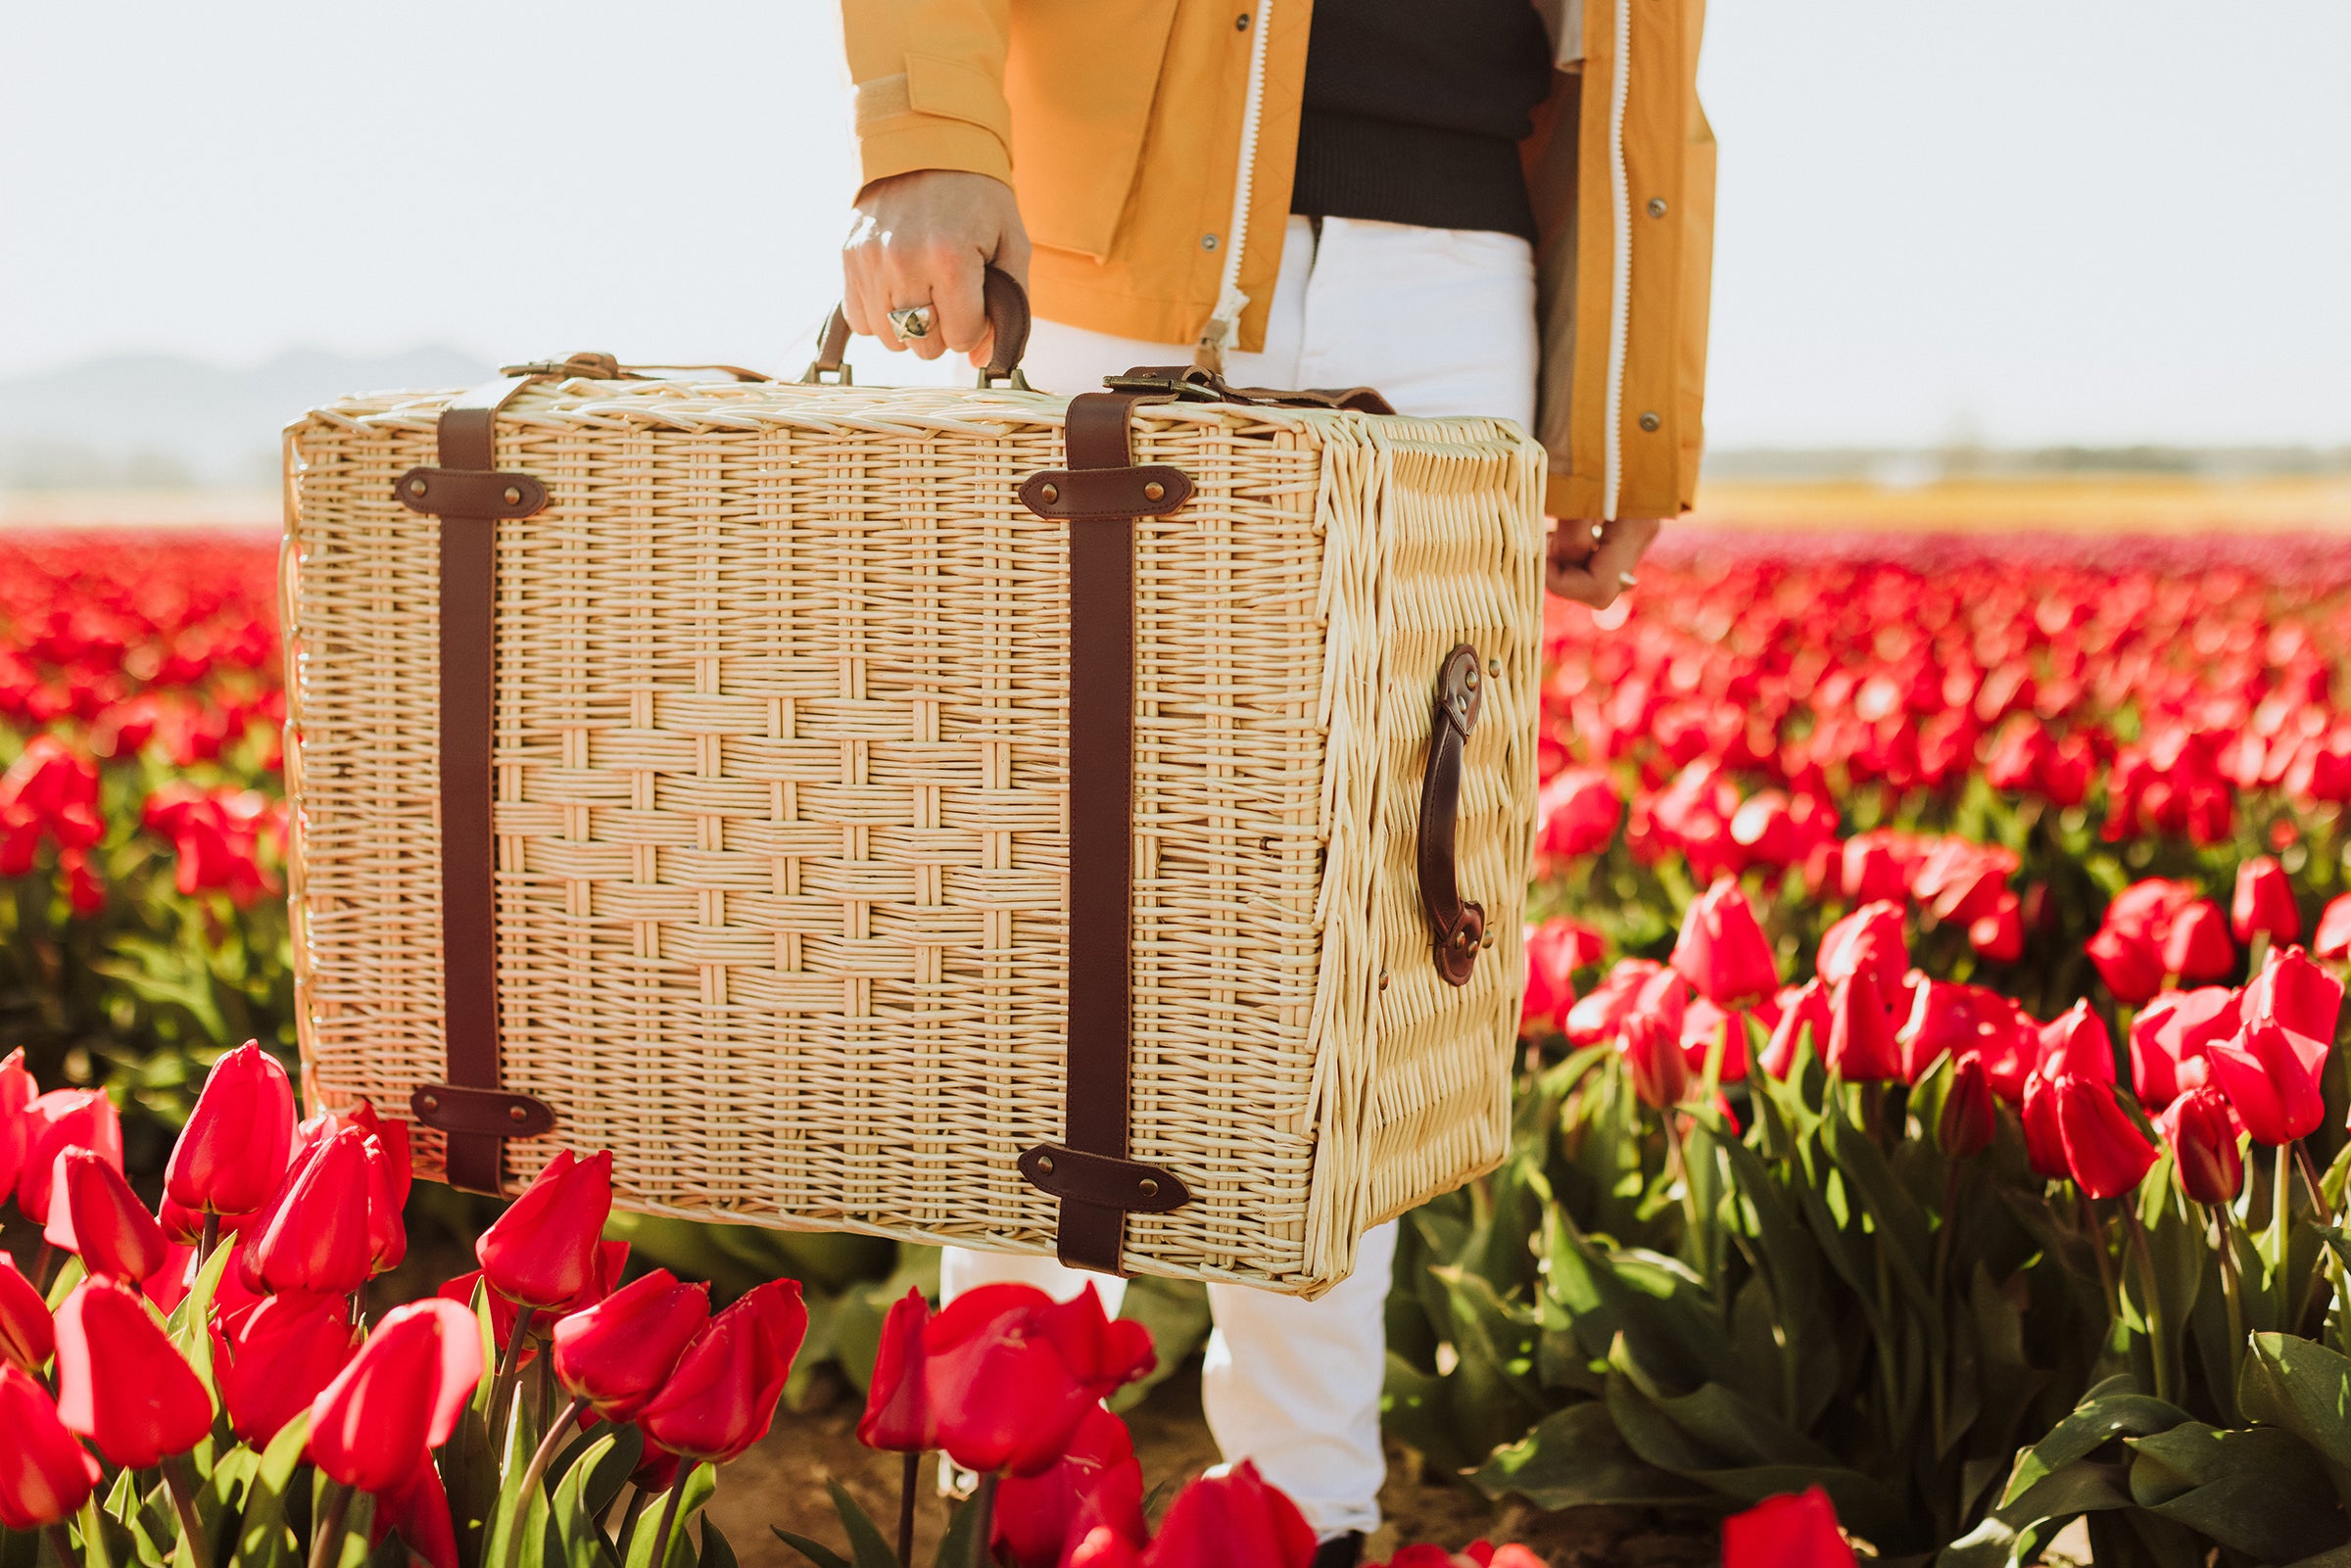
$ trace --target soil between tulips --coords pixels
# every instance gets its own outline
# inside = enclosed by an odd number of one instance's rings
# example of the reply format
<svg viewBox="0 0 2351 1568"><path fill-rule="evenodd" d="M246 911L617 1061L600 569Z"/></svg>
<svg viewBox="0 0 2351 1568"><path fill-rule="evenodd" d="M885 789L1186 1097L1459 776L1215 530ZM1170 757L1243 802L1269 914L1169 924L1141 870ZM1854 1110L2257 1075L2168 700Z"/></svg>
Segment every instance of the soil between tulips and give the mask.
<svg viewBox="0 0 2351 1568"><path fill-rule="evenodd" d="M827 1408L780 1412L771 1437L724 1471L711 1509L745 1568L803 1568L804 1560L774 1536L774 1525L838 1546L843 1542L824 1483L838 1478L888 1533L894 1530L901 1459L862 1448L853 1435L859 1403L835 1384L836 1400ZM1367 1560L1383 1560L1401 1543L1428 1541L1456 1547L1477 1538L1524 1541L1556 1568L1695 1568L1717 1560L1712 1525L1635 1510L1585 1508L1548 1516L1521 1505L1491 1506L1461 1489L1413 1479L1408 1455L1391 1448L1390 1477L1380 1499L1389 1522L1373 1540ZM1158 1490L1146 1505L1154 1515L1178 1485L1216 1461L1219 1453L1200 1413L1198 1376L1188 1367L1160 1386L1127 1417L1147 1483ZM933 1493L936 1461L930 1461L917 1516L917 1563L929 1562L945 1520L945 1506Z"/></svg>

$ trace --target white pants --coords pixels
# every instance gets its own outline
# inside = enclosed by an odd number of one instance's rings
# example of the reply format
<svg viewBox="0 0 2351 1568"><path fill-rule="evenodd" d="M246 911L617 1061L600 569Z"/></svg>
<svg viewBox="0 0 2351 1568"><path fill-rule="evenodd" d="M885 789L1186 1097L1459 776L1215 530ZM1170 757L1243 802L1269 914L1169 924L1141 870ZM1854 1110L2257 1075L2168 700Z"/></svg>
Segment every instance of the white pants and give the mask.
<svg viewBox="0 0 2351 1568"><path fill-rule="evenodd" d="M1322 219L1319 239L1309 218L1292 216L1262 353L1228 355L1225 374L1232 384L1288 388L1373 385L1404 414L1498 414L1532 428L1538 355L1532 248L1516 237L1337 218ZM1378 1526L1377 1493L1387 1473L1378 1421L1385 1361L1384 1313L1396 1239L1393 1221L1364 1236L1353 1275L1313 1303L1239 1286L1209 1287L1215 1323L1202 1373L1203 1412L1227 1463L1252 1458L1266 1479L1288 1493L1322 1537ZM1064 394L1099 389L1102 377L1136 365L1189 364L1192 348L1123 339L1041 320L1035 322L1024 366L1032 385ZM1109 1311L1117 1311L1124 1282L1065 1269L1052 1259L949 1249L941 1268L944 1297L994 1280L1028 1282L1065 1299L1094 1281Z"/></svg>

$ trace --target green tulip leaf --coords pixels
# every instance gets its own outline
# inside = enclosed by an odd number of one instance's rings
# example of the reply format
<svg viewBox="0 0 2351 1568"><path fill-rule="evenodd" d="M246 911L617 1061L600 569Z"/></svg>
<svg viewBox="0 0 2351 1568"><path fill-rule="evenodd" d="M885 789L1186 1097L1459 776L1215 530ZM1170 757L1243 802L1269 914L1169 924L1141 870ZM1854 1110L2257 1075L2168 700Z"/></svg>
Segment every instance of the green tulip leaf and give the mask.
<svg viewBox="0 0 2351 1568"><path fill-rule="evenodd" d="M984 1544L977 1540L980 1510L966 1503L953 1510L934 1559L935 1568L961 1568L985 1561ZM869 1568L862 1555L854 1568ZM871 1568L884 1568L878 1561ZM888 1561L895 1563L894 1554Z"/></svg>
<svg viewBox="0 0 2351 1568"><path fill-rule="evenodd" d="M213 1304L219 1283L231 1259L234 1248L224 1243L217 1246L167 1324L174 1344L189 1362L213 1398L216 1411L221 1408L212 1362L213 1342L210 1330Z"/></svg>
<svg viewBox="0 0 2351 1568"><path fill-rule="evenodd" d="M2253 1334L2238 1375L2237 1399L2245 1419L2294 1434L2330 1468L2339 1494L2351 1481L2351 1359L2306 1339L2276 1333Z"/></svg>
<svg viewBox="0 0 2351 1568"><path fill-rule="evenodd" d="M617 1558L596 1520L601 1507L593 1497L597 1478L613 1467L606 1462L614 1459L622 1447L621 1434L636 1436L634 1426L598 1437L555 1486L548 1508L555 1545L555 1559L568 1568L617 1568ZM621 1467L620 1474L624 1481L628 1468Z"/></svg>
<svg viewBox="0 0 2351 1568"><path fill-rule="evenodd" d="M1606 1403L1586 1400L1551 1413L1520 1441L1496 1450L1470 1479L1481 1492L1496 1500L1514 1493L1546 1511L1583 1505L1668 1506L1705 1497L1705 1489L1640 1461L1627 1450L1617 1435Z"/></svg>
<svg viewBox="0 0 2351 1568"><path fill-rule="evenodd" d="M897 1568L896 1552L872 1518L838 1480L828 1480L827 1489L849 1539L855 1568ZM967 1504L959 1512L977 1512Z"/></svg>
<svg viewBox="0 0 2351 1568"><path fill-rule="evenodd" d="M512 1400L503 1454L497 1467L497 1488L485 1535L483 1568L504 1568L531 1555L516 1545L544 1540L548 1521L546 1487L534 1487L529 1497L522 1496L521 1485L540 1437L534 1400L529 1397L527 1385L518 1385Z"/></svg>
<svg viewBox="0 0 2351 1568"><path fill-rule="evenodd" d="M1381 1402L1381 1423L1384 1434L1421 1455L1431 1468L1455 1473L1477 1462L1478 1456L1466 1453L1458 1425L1453 1418L1453 1388L1447 1376L1416 1367L1391 1351L1387 1355Z"/></svg>
<svg viewBox="0 0 2351 1568"><path fill-rule="evenodd" d="M770 1532L819 1568L853 1568L848 1559L813 1539L771 1525Z"/></svg>
<svg viewBox="0 0 2351 1568"><path fill-rule="evenodd" d="M700 1524L701 1536L698 1568L739 1568L737 1556L728 1539L714 1520L705 1516Z"/></svg>
<svg viewBox="0 0 2351 1568"><path fill-rule="evenodd" d="M696 1568L688 1524L715 1493L715 1467L705 1461L682 1471L677 1483L678 1504L663 1568ZM627 1568L651 1568L662 1514L671 1500L665 1494L649 1502L629 1542Z"/></svg>
<svg viewBox="0 0 2351 1568"><path fill-rule="evenodd" d="M42 1534L36 1531L18 1532L0 1526L0 1568L37 1568L41 1561L44 1542Z"/></svg>
<svg viewBox="0 0 2351 1568"><path fill-rule="evenodd" d="M2286 1568L2351 1568L2351 1544L2327 1549L2289 1564Z"/></svg>
<svg viewBox="0 0 2351 1568"><path fill-rule="evenodd" d="M274 1437L258 1459L239 1523L235 1558L238 1568L274 1568L302 1561L303 1545L295 1537L287 1516L288 1494L303 1458L311 1424L308 1410L299 1413Z"/></svg>
<svg viewBox="0 0 2351 1568"><path fill-rule="evenodd" d="M79 1257L68 1255L50 1287L46 1297L46 1304L53 1315L84 1277L84 1269Z"/></svg>
<svg viewBox="0 0 2351 1568"><path fill-rule="evenodd" d="M497 1502L497 1474L483 1408L470 1402L460 1413L449 1441L438 1451L440 1468L445 1481L460 1561L469 1568L480 1563L483 1535Z"/></svg>
<svg viewBox="0 0 2351 1568"><path fill-rule="evenodd" d="M2345 1543L2347 1531L2328 1477L2311 1449L2292 1433L2274 1428L2222 1429L2188 1421L2157 1434L2125 1440L2134 1456L2130 1469L2131 1496L2138 1505L2263 1562L2288 1562Z"/></svg>
<svg viewBox="0 0 2351 1568"><path fill-rule="evenodd" d="M2099 1384L2016 1464L1999 1506L2002 1513L2014 1517L2052 1517L2057 1510L2028 1505L2028 1494L2044 1480L2115 1439L2149 1436L2189 1420L2185 1410L2137 1392L2137 1385L2127 1376L2116 1376Z"/></svg>

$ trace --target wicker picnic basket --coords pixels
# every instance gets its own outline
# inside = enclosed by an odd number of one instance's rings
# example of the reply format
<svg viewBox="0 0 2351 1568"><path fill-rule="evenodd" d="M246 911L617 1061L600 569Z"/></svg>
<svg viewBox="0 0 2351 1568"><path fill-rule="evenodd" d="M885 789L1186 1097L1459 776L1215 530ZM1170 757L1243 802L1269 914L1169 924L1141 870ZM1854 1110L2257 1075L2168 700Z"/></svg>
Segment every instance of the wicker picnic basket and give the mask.
<svg viewBox="0 0 2351 1568"><path fill-rule="evenodd" d="M1505 420L1420 419L1234 394L1202 373L1151 372L1078 400L1028 391L999 364L972 391L645 377L589 356L515 369L474 393L354 397L288 428L283 570L296 959L306 1090L313 1106L410 1108L420 1173L510 1192L559 1147L613 1150L617 1203L634 1211L1059 1255L1085 1267L1237 1281L1312 1297L1348 1274L1361 1232L1492 1165L1504 1152L1535 784L1540 642L1540 450Z"/></svg>

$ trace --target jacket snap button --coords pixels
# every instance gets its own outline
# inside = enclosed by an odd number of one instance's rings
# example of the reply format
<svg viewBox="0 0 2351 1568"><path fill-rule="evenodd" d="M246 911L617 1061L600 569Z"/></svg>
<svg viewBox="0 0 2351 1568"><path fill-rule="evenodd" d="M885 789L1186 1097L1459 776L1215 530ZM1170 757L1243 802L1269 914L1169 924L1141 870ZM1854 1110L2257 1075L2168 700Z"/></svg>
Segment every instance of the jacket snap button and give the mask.
<svg viewBox="0 0 2351 1568"><path fill-rule="evenodd" d="M1639 417L1639 424L1642 431L1654 433L1661 427L1661 418L1655 411L1645 411Z"/></svg>
<svg viewBox="0 0 2351 1568"><path fill-rule="evenodd" d="M1218 248L1219 238L1215 233L1202 235L1201 242L1202 250L1213 252Z"/></svg>
<svg viewBox="0 0 2351 1568"><path fill-rule="evenodd" d="M1143 488L1143 494L1146 499L1156 502L1164 498L1166 493L1164 485L1155 481L1146 484Z"/></svg>
<svg viewBox="0 0 2351 1568"><path fill-rule="evenodd" d="M1058 500L1058 490L1055 485L1048 483L1041 486L1039 492L1041 499L1049 504Z"/></svg>
<svg viewBox="0 0 2351 1568"><path fill-rule="evenodd" d="M1667 202L1661 198L1651 198L1646 205L1647 214L1653 218L1662 218L1668 210Z"/></svg>
<svg viewBox="0 0 2351 1568"><path fill-rule="evenodd" d="M1246 31L1251 24L1251 17L1244 12L1236 17L1235 24L1236 30Z"/></svg>

